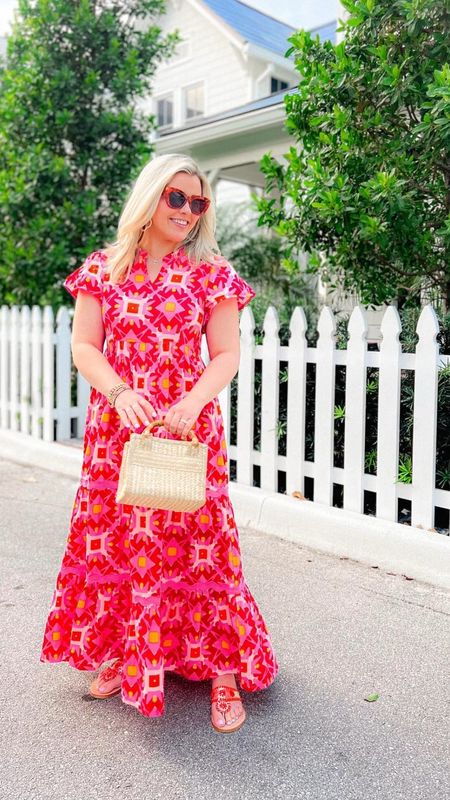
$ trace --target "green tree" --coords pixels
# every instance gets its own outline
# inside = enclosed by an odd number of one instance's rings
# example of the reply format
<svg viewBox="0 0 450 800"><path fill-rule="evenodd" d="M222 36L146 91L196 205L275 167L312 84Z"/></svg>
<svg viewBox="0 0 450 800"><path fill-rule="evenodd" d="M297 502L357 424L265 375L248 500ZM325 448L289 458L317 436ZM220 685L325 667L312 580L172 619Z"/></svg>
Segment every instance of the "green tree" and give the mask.
<svg viewBox="0 0 450 800"><path fill-rule="evenodd" d="M400 299L400 304L417 304L423 291L442 299L444 308L450 305L450 37L450 0L343 0L349 16L342 26L345 39L336 46L300 30L289 38L300 80L297 90L286 96L287 129L298 142L286 155L286 164L279 164L268 152L260 165L266 177L265 196L258 201L259 223L271 226L284 237L286 263L295 264L295 254L299 249L308 254L308 272L319 274L326 285L357 293L365 306Z"/></svg>
<svg viewBox="0 0 450 800"><path fill-rule="evenodd" d="M296 306L302 306L312 327L317 319L318 311L316 295L312 283L296 265L295 269L283 268L282 238L273 231L261 231L258 227L258 220L253 206L244 201L239 203L222 203L218 209L216 237L221 251L225 257L229 259L238 273L250 283L257 293L252 305L252 310L255 317L257 336L260 337L264 318L268 305L273 304L277 309L281 325L280 332L282 338L288 338L287 332L291 316Z"/></svg>
<svg viewBox="0 0 450 800"><path fill-rule="evenodd" d="M68 299L60 281L91 251L99 247L112 235L130 183L152 152L149 136L155 125L154 117L136 109L136 99L149 94L152 77L159 62L171 54L179 37L177 32L164 36L155 21L165 11L165 3L161 0L19 0L19 10L8 40L6 60L0 73L0 303L51 303L55 307Z"/></svg>

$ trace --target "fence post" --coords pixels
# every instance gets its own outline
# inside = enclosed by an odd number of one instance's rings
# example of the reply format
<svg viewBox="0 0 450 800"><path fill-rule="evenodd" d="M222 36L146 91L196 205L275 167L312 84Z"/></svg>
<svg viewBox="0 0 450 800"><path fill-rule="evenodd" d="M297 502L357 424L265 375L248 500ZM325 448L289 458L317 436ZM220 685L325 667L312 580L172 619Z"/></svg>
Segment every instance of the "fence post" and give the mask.
<svg viewBox="0 0 450 800"><path fill-rule="evenodd" d="M254 332L255 322L251 308L245 307L242 312L240 321L241 339L241 352L239 369L237 377L237 449L238 455L236 467L236 476L237 482L253 486L253 446L254 424L254 393L255 389L254 368Z"/></svg>
<svg viewBox="0 0 450 800"><path fill-rule="evenodd" d="M43 400L42 404L43 428L43 439L46 441L54 441L54 379L55 375L54 360L54 316L51 306L44 306L42 337L43 362L42 369L42 390Z"/></svg>
<svg viewBox="0 0 450 800"><path fill-rule="evenodd" d="M19 309L18 305L12 305L10 315L10 409L10 428L13 432L19 430L19 372L20 357L19 344L19 328L20 324Z"/></svg>
<svg viewBox="0 0 450 800"><path fill-rule="evenodd" d="M416 346L414 388L413 452L412 504L411 525L420 525L426 528L434 527L434 503L436 472L436 443L439 346L435 338L439 332L439 325L433 306L429 304L423 308L419 318L416 330L419 338Z"/></svg>
<svg viewBox="0 0 450 800"><path fill-rule="evenodd" d="M20 325L20 385L19 389L20 401L20 431L28 435L30 428L31 385L30 374L30 325L31 313L28 305L21 306Z"/></svg>
<svg viewBox="0 0 450 800"><path fill-rule="evenodd" d="M349 337L346 354L345 407L344 469L344 497L343 508L363 514L364 508L364 491L363 486L365 466L365 419L366 401L367 321L361 305L356 305L352 312L348 324Z"/></svg>
<svg viewBox="0 0 450 800"><path fill-rule="evenodd" d="M55 338L56 352L56 440L60 441L70 439L71 435L71 333L70 320L68 310L65 306L61 306L58 310L56 318L56 334Z"/></svg>
<svg viewBox="0 0 450 800"><path fill-rule="evenodd" d="M31 315L31 329L32 333L31 348L31 435L40 439L42 435L43 422L42 413L43 402L42 387L42 313L41 308L37 305L33 305Z"/></svg>
<svg viewBox="0 0 450 800"><path fill-rule="evenodd" d="M279 321L277 312L273 306L269 306L265 314L263 327L264 335L262 347L262 377L261 400L261 488L266 490L277 491L278 487L278 443L277 432L279 389Z"/></svg>
<svg viewBox="0 0 450 800"><path fill-rule="evenodd" d="M305 313L301 307L296 307L293 312L290 323L290 334L288 350L287 425L286 461L286 492L289 496L295 491L300 491L304 494L305 426L306 390L307 350L307 341L306 337L307 323Z"/></svg>
<svg viewBox="0 0 450 800"><path fill-rule="evenodd" d="M398 469L399 449L401 372L400 362L401 356L401 346L399 340L399 336L401 332L401 321L396 307L391 305L385 311L380 328L382 339L380 346L379 367L379 387L378 410L377 443L376 516L391 521L397 521L397 488L396 481Z"/></svg>
<svg viewBox="0 0 450 800"><path fill-rule="evenodd" d="M1 428L6 428L10 427L9 399L9 367L10 365L9 354L10 309L5 305L1 306L0 327L0 412L1 416L0 423Z"/></svg>
<svg viewBox="0 0 450 800"><path fill-rule="evenodd" d="M316 376L316 389L314 441L314 500L332 507L333 493L334 439L334 409L335 387L335 338L336 326L334 314L328 306L323 306L317 326L319 334L317 345Z"/></svg>

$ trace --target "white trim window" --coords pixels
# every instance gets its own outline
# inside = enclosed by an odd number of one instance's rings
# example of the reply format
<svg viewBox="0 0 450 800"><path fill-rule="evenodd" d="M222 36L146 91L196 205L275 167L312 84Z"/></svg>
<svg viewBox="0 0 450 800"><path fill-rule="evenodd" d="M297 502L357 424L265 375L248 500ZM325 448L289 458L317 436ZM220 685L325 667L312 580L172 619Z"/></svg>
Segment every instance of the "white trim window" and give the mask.
<svg viewBox="0 0 450 800"><path fill-rule="evenodd" d="M159 129L168 129L173 127L173 120L174 104L173 93L169 93L155 98L157 122Z"/></svg>
<svg viewBox="0 0 450 800"><path fill-rule="evenodd" d="M270 94L273 94L277 92L288 88L289 86L288 82L285 81L273 76L271 78L271 83Z"/></svg>
<svg viewBox="0 0 450 800"><path fill-rule="evenodd" d="M204 82L200 82L183 88L183 101L184 117L185 121L204 115L205 109L204 86Z"/></svg>

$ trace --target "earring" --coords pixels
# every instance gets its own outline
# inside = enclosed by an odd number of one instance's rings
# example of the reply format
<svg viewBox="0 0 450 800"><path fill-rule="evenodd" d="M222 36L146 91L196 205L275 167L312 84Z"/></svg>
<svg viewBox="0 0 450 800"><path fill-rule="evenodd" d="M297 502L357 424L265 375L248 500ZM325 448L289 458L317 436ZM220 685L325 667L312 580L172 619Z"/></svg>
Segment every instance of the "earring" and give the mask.
<svg viewBox="0 0 450 800"><path fill-rule="evenodd" d="M138 242L140 242L144 233L152 224L152 219L150 219L148 223L141 229L141 232L138 239Z"/></svg>

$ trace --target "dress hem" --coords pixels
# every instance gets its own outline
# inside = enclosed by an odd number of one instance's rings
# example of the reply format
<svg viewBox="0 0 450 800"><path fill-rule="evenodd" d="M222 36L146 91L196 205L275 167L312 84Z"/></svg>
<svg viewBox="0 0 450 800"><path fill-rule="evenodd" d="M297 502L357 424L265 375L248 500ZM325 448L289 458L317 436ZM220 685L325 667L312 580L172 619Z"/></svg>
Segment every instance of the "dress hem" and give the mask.
<svg viewBox="0 0 450 800"><path fill-rule="evenodd" d="M189 676L184 673L182 665L167 666L163 665L163 672L173 672L186 680L194 682L198 682L211 680L222 675L231 674L237 675L240 681L241 674L240 669L217 673L208 676L199 678L194 676ZM57 660L52 660L40 657L40 663L47 663L51 664L66 663L78 672L96 672L105 663L121 657L119 656L109 655L96 667L83 669L72 664L70 658L60 658ZM246 688L241 684L241 690L249 694L258 691L263 691L271 686L278 675L279 670L278 667L271 678L270 682L262 686L256 686L252 689ZM124 701L130 704L135 706L135 703L128 701Z"/></svg>

